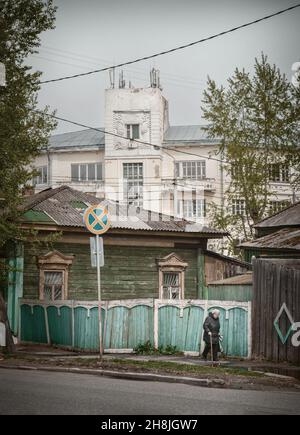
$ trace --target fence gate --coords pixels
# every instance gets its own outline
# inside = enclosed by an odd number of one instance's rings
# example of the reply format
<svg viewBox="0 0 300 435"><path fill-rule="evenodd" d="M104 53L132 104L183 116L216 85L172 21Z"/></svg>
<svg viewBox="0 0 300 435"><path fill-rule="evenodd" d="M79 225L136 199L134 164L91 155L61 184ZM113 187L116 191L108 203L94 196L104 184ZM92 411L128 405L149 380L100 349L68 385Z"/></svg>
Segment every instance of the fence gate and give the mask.
<svg viewBox="0 0 300 435"><path fill-rule="evenodd" d="M154 338L156 347L176 346L178 350L191 354L197 354L203 350L203 324L205 319L214 308L220 310L221 334L225 337L222 346L225 354L231 356L251 357L251 303L220 301L176 301L178 300L170 301L155 300L155 316L157 319L157 330L155 330Z"/></svg>
<svg viewBox="0 0 300 435"><path fill-rule="evenodd" d="M252 332L253 336L253 357L263 358L275 361L289 361L293 363L300 363L300 348L293 345L293 325L300 321L300 260L285 259L258 259L254 261L253 316Z"/></svg>

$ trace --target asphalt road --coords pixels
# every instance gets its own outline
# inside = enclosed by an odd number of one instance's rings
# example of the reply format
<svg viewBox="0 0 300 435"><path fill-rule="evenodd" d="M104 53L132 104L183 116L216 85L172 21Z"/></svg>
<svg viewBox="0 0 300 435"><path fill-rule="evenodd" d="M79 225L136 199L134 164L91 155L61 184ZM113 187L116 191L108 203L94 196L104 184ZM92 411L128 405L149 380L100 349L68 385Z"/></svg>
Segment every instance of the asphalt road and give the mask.
<svg viewBox="0 0 300 435"><path fill-rule="evenodd" d="M295 414L300 415L300 393L286 392L264 392L212 389L176 384L121 380L86 375L0 369L0 415L13 414L37 414L58 415L62 414L81 415L181 415L189 414L200 415L228 414L232 415L279 414Z"/></svg>

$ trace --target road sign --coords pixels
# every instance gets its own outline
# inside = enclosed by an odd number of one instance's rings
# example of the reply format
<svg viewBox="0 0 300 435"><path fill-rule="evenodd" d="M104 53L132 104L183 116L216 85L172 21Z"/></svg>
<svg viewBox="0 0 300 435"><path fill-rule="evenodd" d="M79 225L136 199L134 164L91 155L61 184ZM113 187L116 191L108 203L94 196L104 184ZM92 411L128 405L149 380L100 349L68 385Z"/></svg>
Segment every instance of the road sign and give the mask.
<svg viewBox="0 0 300 435"><path fill-rule="evenodd" d="M103 346L102 327L102 307L101 284L101 267L104 266L104 256L103 239L99 237L101 235L107 232L110 227L110 223L107 209L100 204L89 207L85 212L83 218L86 228L92 233L96 235L96 237L90 239L92 267L97 267L98 296L98 306L99 328L99 348L100 358L102 358L104 350Z"/></svg>
<svg viewBox="0 0 300 435"><path fill-rule="evenodd" d="M91 260L91 264L93 268L97 268L97 241L99 244L99 265L100 267L104 267L104 249L103 238L97 237L98 236L94 237L91 237L90 240Z"/></svg>
<svg viewBox="0 0 300 435"><path fill-rule="evenodd" d="M101 205L95 205L90 207L85 211L84 216L84 222L87 229L92 233L99 236L107 232L110 227L110 223L107 209Z"/></svg>

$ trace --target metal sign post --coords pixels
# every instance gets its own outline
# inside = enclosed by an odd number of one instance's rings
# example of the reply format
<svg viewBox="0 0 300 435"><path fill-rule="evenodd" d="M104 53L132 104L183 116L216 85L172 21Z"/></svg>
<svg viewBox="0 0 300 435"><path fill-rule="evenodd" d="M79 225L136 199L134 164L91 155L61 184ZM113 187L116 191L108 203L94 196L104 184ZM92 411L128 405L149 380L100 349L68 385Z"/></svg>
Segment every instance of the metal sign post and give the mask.
<svg viewBox="0 0 300 435"><path fill-rule="evenodd" d="M99 331L99 352L100 358L101 360L104 352L103 340L102 323L102 306L101 283L101 268L104 264L104 258L103 239L98 236L108 231L110 227L110 223L108 217L108 213L105 207L103 207L100 205L89 207L84 214L84 222L88 230L97 236L93 239L91 239L91 255L92 267L96 266L94 260L96 250L97 283L98 293L98 309Z"/></svg>
<svg viewBox="0 0 300 435"><path fill-rule="evenodd" d="M102 358L103 354L103 347L102 326L102 302L101 287L101 276L100 255L100 240L99 235L96 235L96 243L97 263L97 272L98 292L98 308L99 328L99 346L100 358Z"/></svg>

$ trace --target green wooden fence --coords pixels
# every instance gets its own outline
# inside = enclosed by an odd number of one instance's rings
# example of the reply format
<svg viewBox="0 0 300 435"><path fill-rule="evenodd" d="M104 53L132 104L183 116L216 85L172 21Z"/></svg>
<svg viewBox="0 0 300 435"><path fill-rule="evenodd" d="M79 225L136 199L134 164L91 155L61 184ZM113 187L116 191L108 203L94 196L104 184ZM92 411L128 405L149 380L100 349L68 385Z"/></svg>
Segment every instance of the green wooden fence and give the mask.
<svg viewBox="0 0 300 435"><path fill-rule="evenodd" d="M203 323L205 318L212 309L217 308L221 311L221 324L224 337L223 348L225 353L229 356L249 357L251 353L250 345L251 341L250 333L251 311L251 303L223 301L203 301L199 300L189 301L167 301L148 299L114 301L104 302L102 306L103 314L103 328L104 344L106 352L130 352L138 346L149 341L156 347L176 346L178 350L193 354L198 354L204 344L202 340L203 330ZM20 300L20 341L25 342L52 344L88 351L97 351L99 347L98 314L97 302L87 302L69 301L45 303L41 301L27 300Z"/></svg>
<svg viewBox="0 0 300 435"><path fill-rule="evenodd" d="M253 285L242 285L208 285L207 290L207 295L209 300L228 301L233 301L231 300L242 302L251 302L253 298Z"/></svg>

